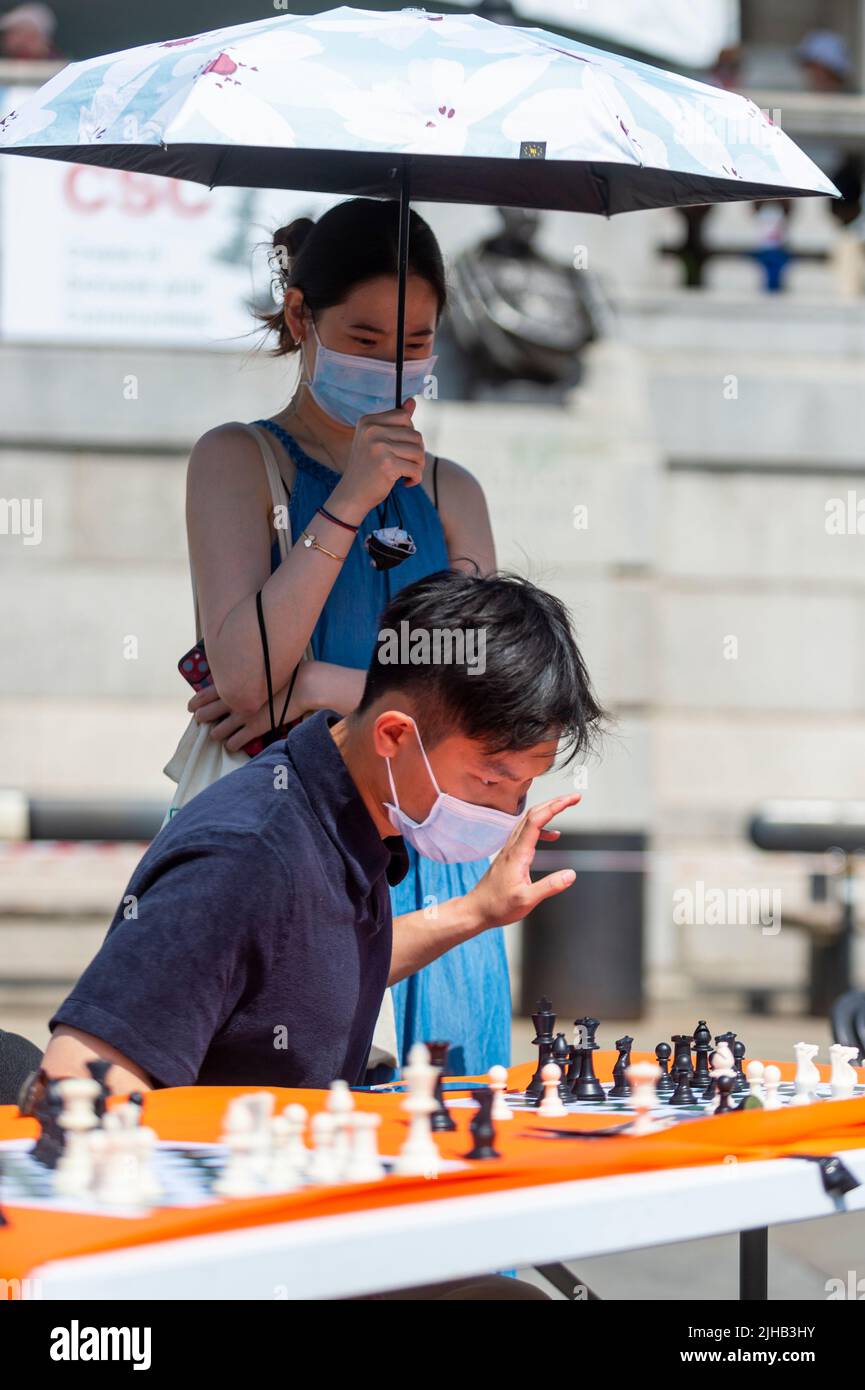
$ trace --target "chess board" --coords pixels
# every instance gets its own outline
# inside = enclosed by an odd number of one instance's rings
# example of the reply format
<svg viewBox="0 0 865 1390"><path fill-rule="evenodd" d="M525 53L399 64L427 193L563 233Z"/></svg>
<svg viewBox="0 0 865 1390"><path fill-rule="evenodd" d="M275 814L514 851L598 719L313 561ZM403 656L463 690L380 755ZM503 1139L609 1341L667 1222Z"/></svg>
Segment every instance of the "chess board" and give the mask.
<svg viewBox="0 0 865 1390"><path fill-rule="evenodd" d="M36 1207L42 1209L96 1214L133 1219L140 1218L143 1211L168 1207L199 1207L236 1200L213 1191L214 1184L226 1165L229 1151L224 1144L169 1141L157 1141L154 1154L154 1170L162 1191L162 1196L145 1206L124 1206L101 1203L96 1196L74 1197L54 1192L54 1172L30 1157L33 1140L0 1140L0 1207ZM461 1161L443 1159L440 1171L451 1171L465 1166ZM395 1161L393 1156L381 1155L382 1164L389 1176ZM263 1188L256 1196L278 1196L280 1191Z"/></svg>
<svg viewBox="0 0 865 1390"><path fill-rule="evenodd" d="M592 1115L600 1117L634 1116L635 1112L629 1098L610 1097L609 1093L613 1088L612 1083L602 1083L606 1098L604 1102L575 1101L565 1103L566 1115L557 1117L559 1121L574 1115ZM663 1121L678 1122L710 1116L714 1113L715 1100L699 1101L696 1105L670 1106L666 1098L658 1097L650 1112L660 1125ZM509 1108L515 1112L538 1114L538 1107L521 1092L508 1092L505 1096ZM783 1107L790 1104L795 1093L793 1082L781 1082L777 1094ZM821 1083L816 1092L816 1101L820 1102L833 1099L829 1083ZM447 1100L448 1108L476 1107L471 1098ZM748 1092L742 1092L731 1097L731 1108L735 1109ZM865 1085L856 1085L852 1099L865 1098ZM555 1122L555 1117L542 1117Z"/></svg>
<svg viewBox="0 0 865 1390"><path fill-rule="evenodd" d="M203 1206L223 1199L212 1191L213 1184L225 1165L228 1150L221 1144L161 1142L156 1144L154 1166L163 1194L154 1205L169 1207ZM32 1140L9 1140L0 1142L0 1206L35 1206L39 1208L103 1214L109 1209L94 1197L75 1197L54 1193L54 1172L31 1158ZM142 1208L113 1206L109 1210L113 1216L134 1218L140 1216Z"/></svg>

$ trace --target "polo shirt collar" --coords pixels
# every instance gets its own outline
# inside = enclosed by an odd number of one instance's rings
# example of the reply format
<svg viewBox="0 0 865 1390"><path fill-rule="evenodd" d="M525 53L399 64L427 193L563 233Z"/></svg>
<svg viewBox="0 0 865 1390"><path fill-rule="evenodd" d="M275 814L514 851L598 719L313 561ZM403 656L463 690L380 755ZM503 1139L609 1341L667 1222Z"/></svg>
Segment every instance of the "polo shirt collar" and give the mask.
<svg viewBox="0 0 865 1390"><path fill-rule="evenodd" d="M399 883L408 872L409 859L402 837L395 835L382 840L329 729L343 717L334 710L323 709L310 716L290 732L286 741L286 748L313 810L346 862L350 872L365 896L369 896L376 881L384 874L391 885Z"/></svg>

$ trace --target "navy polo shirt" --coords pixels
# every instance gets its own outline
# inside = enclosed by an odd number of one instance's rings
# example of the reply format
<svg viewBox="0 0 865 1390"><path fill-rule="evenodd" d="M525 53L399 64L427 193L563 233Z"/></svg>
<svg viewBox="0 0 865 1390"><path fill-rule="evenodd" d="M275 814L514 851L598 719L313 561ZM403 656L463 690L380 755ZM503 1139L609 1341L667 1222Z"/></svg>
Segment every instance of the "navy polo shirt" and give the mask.
<svg viewBox="0 0 865 1390"><path fill-rule="evenodd" d="M329 731L340 715L322 709L248 763L198 794L160 831L135 870L98 954L49 1022L77 1027L111 1044L145 1070L157 1085L244 1084L323 1088L336 1078L361 1083L390 968L393 920L387 884L400 882L409 866L402 838L381 839Z"/></svg>

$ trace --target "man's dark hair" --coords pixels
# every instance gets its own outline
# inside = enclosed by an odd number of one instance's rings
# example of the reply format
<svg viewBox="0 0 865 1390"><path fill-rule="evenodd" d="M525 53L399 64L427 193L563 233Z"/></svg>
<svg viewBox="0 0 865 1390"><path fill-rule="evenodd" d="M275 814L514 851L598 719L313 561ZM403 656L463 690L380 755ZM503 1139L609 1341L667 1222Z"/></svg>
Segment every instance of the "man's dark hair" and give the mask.
<svg viewBox="0 0 865 1390"><path fill-rule="evenodd" d="M406 692L415 707L422 738L429 748L456 731L482 744L488 753L522 750L559 736L567 753L565 760L590 749L607 716L594 695L566 608L560 600L520 576L502 572L481 577L456 570L442 570L410 584L394 595L382 614L377 641L357 714L361 715L384 694ZM437 631L485 633L485 670L472 673L469 663L432 660L429 664L394 660L391 633L433 633Z"/></svg>

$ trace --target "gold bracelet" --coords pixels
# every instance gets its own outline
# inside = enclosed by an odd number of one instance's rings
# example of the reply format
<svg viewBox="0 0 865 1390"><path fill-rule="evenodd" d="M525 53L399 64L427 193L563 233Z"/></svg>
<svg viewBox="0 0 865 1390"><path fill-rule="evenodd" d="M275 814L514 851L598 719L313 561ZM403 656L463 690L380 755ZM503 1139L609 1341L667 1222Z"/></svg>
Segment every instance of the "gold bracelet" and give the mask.
<svg viewBox="0 0 865 1390"><path fill-rule="evenodd" d="M341 563L346 557L334 553L322 546L312 534L303 529L302 533L303 543L306 548L313 548Z"/></svg>

